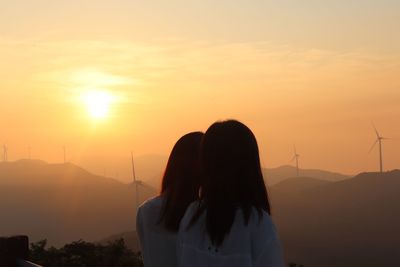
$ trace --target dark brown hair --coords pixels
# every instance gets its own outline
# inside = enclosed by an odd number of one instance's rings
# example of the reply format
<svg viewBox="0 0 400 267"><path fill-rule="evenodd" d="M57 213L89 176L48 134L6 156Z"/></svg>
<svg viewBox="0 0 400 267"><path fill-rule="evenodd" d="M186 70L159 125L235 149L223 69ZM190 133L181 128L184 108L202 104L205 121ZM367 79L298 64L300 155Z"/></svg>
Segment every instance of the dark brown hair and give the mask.
<svg viewBox="0 0 400 267"><path fill-rule="evenodd" d="M270 213L270 205L267 192L262 173L257 142L255 136L247 126L235 120L229 120L227 121L217 122L210 126L203 138L201 150L201 162L204 174L202 184L201 194L198 208L193 217L189 226L193 225L204 212L206 213L206 229L210 237L213 244L218 246L222 244L224 238L229 232L232 226L237 210L241 209L244 215L246 226L249 221L252 209L255 208L258 212L260 219L263 211Z"/></svg>
<svg viewBox="0 0 400 267"><path fill-rule="evenodd" d="M178 232L179 224L189 204L198 199L199 193L199 182L200 178L199 169L199 156L200 144L203 136L203 132L192 132L181 137L174 146L171 153L163 176L162 183L161 194L164 198L163 204L159 220L159 223L163 223L166 228L167 229L173 232Z"/></svg>

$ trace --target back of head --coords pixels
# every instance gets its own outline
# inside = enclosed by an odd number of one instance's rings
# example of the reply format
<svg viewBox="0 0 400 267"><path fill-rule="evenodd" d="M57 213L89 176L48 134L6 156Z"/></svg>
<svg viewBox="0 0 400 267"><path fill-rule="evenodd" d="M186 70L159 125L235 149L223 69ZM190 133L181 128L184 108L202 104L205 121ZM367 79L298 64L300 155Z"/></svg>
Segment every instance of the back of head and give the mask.
<svg viewBox="0 0 400 267"><path fill-rule="evenodd" d="M162 181L161 195L162 194L164 198L163 207L160 216L159 223L163 223L166 228L174 233L179 229L179 224L189 204L197 199L198 199L199 183L199 155L200 145L203 135L201 132L193 132L183 136L177 141L169 157Z"/></svg>
<svg viewBox="0 0 400 267"><path fill-rule="evenodd" d="M201 203L199 209L193 218L192 224L198 219L203 212L206 212L206 225L208 233L212 241L216 245L220 245L232 226L235 216L237 210L242 208L245 218L246 225L248 223L252 209L255 208L261 216L263 210L269 213L270 209L267 193L262 174L257 143L255 136L247 126L235 120L229 120L227 121L217 122L210 126L203 138L201 153L201 161L204 174L201 195Z"/></svg>

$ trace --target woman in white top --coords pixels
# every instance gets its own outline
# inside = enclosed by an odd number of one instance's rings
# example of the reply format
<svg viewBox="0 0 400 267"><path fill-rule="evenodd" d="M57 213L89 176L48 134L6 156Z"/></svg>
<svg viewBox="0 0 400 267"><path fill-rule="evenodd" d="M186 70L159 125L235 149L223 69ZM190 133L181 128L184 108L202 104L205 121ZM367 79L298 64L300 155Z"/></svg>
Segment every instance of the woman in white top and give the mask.
<svg viewBox="0 0 400 267"><path fill-rule="evenodd" d="M203 133L199 132L192 132L180 138L175 145L170 155L162 181L162 186L160 195L152 199L145 202L138 210L136 221L136 228L139 239L145 267L173 267L177 266L176 248L177 233L180 222L189 204L198 199L199 185L199 149Z"/></svg>
<svg viewBox="0 0 400 267"><path fill-rule="evenodd" d="M203 174L200 199L189 207L181 223L178 235L178 267L281 267L285 266L276 230L270 216L270 206L267 192L262 175L256 138L248 127L234 119L215 123L208 129L203 138L200 154Z"/></svg>

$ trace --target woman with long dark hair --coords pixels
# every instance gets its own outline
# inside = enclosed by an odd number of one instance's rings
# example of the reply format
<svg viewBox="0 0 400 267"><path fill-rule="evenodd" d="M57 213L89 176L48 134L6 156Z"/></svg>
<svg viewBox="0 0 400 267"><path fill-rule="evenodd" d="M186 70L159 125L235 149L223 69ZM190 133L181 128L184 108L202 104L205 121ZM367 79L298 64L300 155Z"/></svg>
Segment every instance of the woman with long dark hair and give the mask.
<svg viewBox="0 0 400 267"><path fill-rule="evenodd" d="M203 174L200 199L189 207L181 223L178 238L178 266L183 267L251 267L284 267L284 262L276 230L270 216L270 204L261 169L257 141L250 129L240 122L233 120L214 123L204 135L200 154Z"/></svg>
<svg viewBox="0 0 400 267"><path fill-rule="evenodd" d="M199 193L199 153L200 145L203 133L199 132L192 132L180 138L173 148L168 161L162 181L162 185L161 192L159 196L147 201L139 208L136 220L137 225L136 229L138 234L145 267L173 267L177 266L176 248L176 240L180 222L189 204L198 199Z"/></svg>

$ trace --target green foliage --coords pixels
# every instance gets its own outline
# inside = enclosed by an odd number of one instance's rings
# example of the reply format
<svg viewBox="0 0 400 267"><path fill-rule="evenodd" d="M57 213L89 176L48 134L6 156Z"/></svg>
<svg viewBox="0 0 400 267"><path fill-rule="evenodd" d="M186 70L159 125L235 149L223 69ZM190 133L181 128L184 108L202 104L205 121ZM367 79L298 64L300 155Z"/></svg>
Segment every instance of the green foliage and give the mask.
<svg viewBox="0 0 400 267"><path fill-rule="evenodd" d="M47 240L43 240L36 243L31 243L30 254L30 260L38 264L48 267L143 267L140 253L134 253L126 247L123 239L119 239L106 245L97 244L86 242L81 240L67 244L63 247L59 249L51 247L46 250Z"/></svg>

